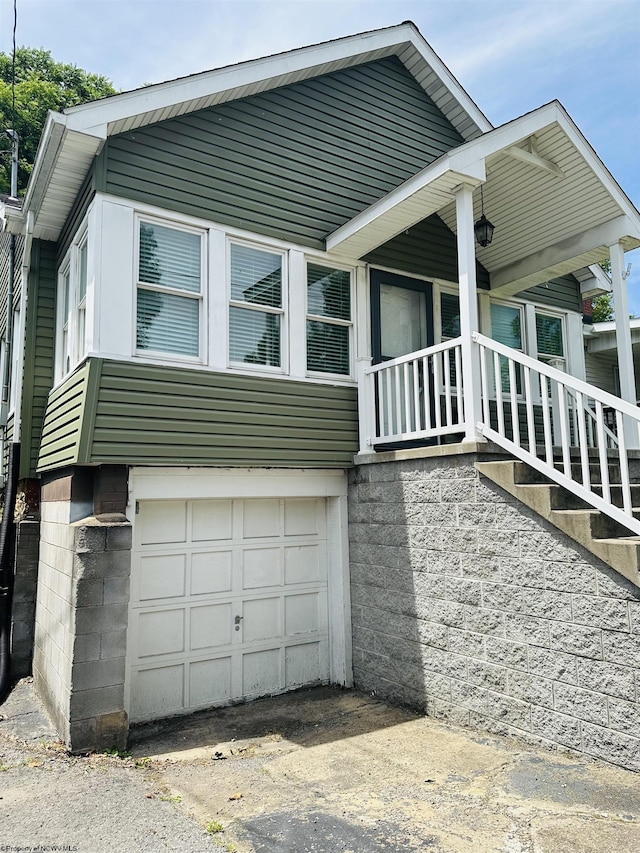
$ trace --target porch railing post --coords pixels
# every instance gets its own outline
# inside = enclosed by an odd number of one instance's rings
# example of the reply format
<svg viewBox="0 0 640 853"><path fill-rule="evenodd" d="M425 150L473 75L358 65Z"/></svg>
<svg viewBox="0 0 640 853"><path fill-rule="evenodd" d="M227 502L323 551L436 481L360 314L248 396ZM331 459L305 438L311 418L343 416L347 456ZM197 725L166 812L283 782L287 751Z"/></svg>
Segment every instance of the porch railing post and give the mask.
<svg viewBox="0 0 640 853"><path fill-rule="evenodd" d="M620 242L609 245L612 285L616 323L616 340L620 386L620 397L634 406L636 403L636 390L630 324L628 319L629 313L626 274L624 270L624 250ZM623 420L626 437L626 447L631 448L639 448L638 431L635 424L631 423L627 416Z"/></svg>
<svg viewBox="0 0 640 853"><path fill-rule="evenodd" d="M479 346L472 338L473 333L478 331L478 314L475 249L474 240L473 188L467 184L462 184L454 189L456 202L458 264L461 347L464 404L465 440L476 442L480 437L477 430L477 424L482 422L481 379L480 354Z"/></svg>
<svg viewBox="0 0 640 853"><path fill-rule="evenodd" d="M367 356L356 358L358 391L359 446L359 454L373 453L373 441L375 429L375 413L374 375L365 373L367 368L371 366L372 358Z"/></svg>

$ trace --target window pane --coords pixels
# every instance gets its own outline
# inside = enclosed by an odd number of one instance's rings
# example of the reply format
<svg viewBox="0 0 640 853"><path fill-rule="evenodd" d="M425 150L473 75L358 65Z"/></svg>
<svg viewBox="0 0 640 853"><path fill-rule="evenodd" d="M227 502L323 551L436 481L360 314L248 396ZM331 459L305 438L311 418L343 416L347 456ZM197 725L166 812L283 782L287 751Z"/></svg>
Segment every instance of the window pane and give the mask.
<svg viewBox="0 0 640 853"><path fill-rule="evenodd" d="M62 311L63 323L65 327L68 322L69 303L70 293L70 271L68 270L63 274L62 297Z"/></svg>
<svg viewBox="0 0 640 853"><path fill-rule="evenodd" d="M282 255L239 245L231 244L231 296L233 300L265 305L272 307L281 307L282 301Z"/></svg>
<svg viewBox="0 0 640 853"><path fill-rule="evenodd" d="M78 293L78 304L85 298L87 286L87 243L86 240L80 248L79 257L80 262Z"/></svg>
<svg viewBox="0 0 640 853"><path fill-rule="evenodd" d="M350 299L350 273L343 270L333 270L320 266L308 264L307 269L308 314L324 316L346 320L351 320Z"/></svg>
<svg viewBox="0 0 640 853"><path fill-rule="evenodd" d="M280 366L280 315L245 309L231 306L230 313L229 344L231 361L263 365Z"/></svg>
<svg viewBox="0 0 640 853"><path fill-rule="evenodd" d="M200 235L149 223L141 222L140 227L140 258L139 271L140 281L197 293L201 291L201 239Z"/></svg>
<svg viewBox="0 0 640 853"><path fill-rule="evenodd" d="M137 304L137 349L174 353L197 357L199 353L199 300L156 291L139 288Z"/></svg>
<svg viewBox="0 0 640 853"><path fill-rule="evenodd" d="M520 309L515 307L502 305L491 304L491 313L492 333L494 340L516 349L522 349L521 324L521 313Z"/></svg>
<svg viewBox="0 0 640 853"><path fill-rule="evenodd" d="M349 356L349 328L318 321L307 321L307 370L349 375L350 371Z"/></svg>
<svg viewBox="0 0 640 853"><path fill-rule="evenodd" d="M459 300L458 296L445 293L441 293L441 309L442 341L455 338L460 337L460 315Z"/></svg>
<svg viewBox="0 0 640 853"><path fill-rule="evenodd" d="M78 311L77 336L78 357L81 358L86 354L86 337L85 333L86 319L86 313L85 308L80 308Z"/></svg>
<svg viewBox="0 0 640 853"><path fill-rule="evenodd" d="M521 312L519 308L503 305L491 304L492 335L495 340L514 349L522 350L521 320ZM500 355L500 366L502 390L506 393L510 393L511 387L508 359ZM520 364L515 366L516 393L522 394L522 372Z"/></svg>
<svg viewBox="0 0 640 853"><path fill-rule="evenodd" d="M553 356L563 358L564 356L564 350L562 328L562 321L560 317L553 317L545 315L536 314L536 329L538 354Z"/></svg>
<svg viewBox="0 0 640 853"><path fill-rule="evenodd" d="M426 298L424 292L391 285L380 285L380 322L381 350L383 358L392 358L422 349L427 346L426 309Z"/></svg>

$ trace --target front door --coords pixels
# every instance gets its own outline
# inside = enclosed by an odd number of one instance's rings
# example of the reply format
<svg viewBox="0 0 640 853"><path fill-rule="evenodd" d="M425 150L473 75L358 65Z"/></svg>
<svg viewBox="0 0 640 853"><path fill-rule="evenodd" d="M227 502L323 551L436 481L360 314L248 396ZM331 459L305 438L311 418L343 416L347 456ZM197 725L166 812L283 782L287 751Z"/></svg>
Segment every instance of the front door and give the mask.
<svg viewBox="0 0 640 853"><path fill-rule="evenodd" d="M422 349L433 344L433 324L432 287L431 283L373 269L371 275L372 307L372 352L374 364Z"/></svg>
<svg viewBox="0 0 640 853"><path fill-rule="evenodd" d="M375 364L415 352L433 344L432 284L379 270L371 270L372 317L372 357ZM408 378L404 372L394 372L385 383L386 394L376 392L376 408L380 435L391 436L406 434L425 427L426 413L416 419L407 415L402 406L400 411L393 401L407 398L424 400L425 390L428 394L429 408L433 409L432 377L428 377L430 389L424 388L425 378L420 367L417 377L418 386L413 389L414 373ZM413 446L415 442L402 437L398 446ZM384 446L389 449L397 445L388 443Z"/></svg>

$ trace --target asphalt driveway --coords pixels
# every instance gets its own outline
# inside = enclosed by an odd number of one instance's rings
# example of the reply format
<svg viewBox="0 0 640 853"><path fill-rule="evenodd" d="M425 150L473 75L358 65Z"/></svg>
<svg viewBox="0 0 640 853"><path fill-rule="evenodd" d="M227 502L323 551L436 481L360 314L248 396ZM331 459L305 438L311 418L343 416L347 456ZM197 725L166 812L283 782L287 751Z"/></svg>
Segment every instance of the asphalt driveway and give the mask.
<svg viewBox="0 0 640 853"><path fill-rule="evenodd" d="M180 850L184 853L225 850L229 853L390 853L429 851L436 853L603 853L636 853L640 848L640 778L635 774L597 761L532 747L515 740L482 735L385 705L357 691L322 688L133 728L130 740L130 756L68 756L56 742L55 735L28 683L24 681L0 710L0 797L0 849L33 849L46 844L85 853Z"/></svg>

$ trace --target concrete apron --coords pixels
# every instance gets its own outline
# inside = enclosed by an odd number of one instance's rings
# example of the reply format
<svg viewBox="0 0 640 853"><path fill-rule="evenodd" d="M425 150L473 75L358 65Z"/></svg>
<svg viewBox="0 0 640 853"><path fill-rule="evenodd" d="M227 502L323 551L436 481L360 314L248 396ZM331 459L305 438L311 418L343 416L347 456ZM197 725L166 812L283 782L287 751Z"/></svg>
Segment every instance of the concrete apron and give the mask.
<svg viewBox="0 0 640 853"><path fill-rule="evenodd" d="M593 853L636 853L640 848L640 781L637 774L590 759L527 745L521 741L479 734L386 705L362 693L319 687L280 697L132 728L129 746L136 758L149 756L157 784L169 790L205 826L210 825L221 848L246 853L363 853L423 851L438 853Z"/></svg>

